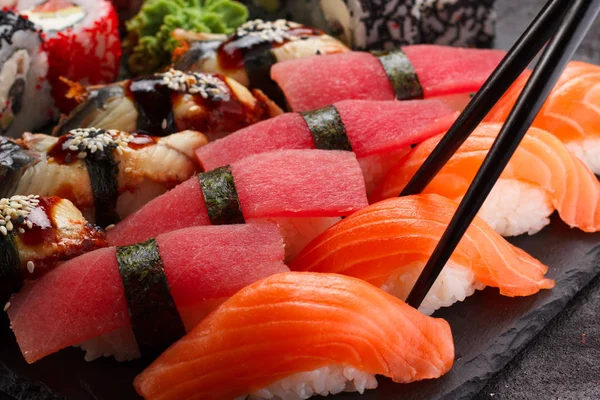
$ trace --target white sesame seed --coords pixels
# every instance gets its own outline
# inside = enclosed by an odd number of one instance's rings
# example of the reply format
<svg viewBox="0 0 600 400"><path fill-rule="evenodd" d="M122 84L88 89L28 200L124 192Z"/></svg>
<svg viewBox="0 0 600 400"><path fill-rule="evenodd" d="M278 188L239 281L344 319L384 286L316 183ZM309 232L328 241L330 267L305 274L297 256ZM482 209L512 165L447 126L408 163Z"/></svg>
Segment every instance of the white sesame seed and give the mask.
<svg viewBox="0 0 600 400"><path fill-rule="evenodd" d="M163 119L161 126L164 131L167 127L167 120L165 119Z"/></svg>
<svg viewBox="0 0 600 400"><path fill-rule="evenodd" d="M126 167L124 170L125 173L130 173L134 170L130 167Z"/></svg>
<svg viewBox="0 0 600 400"><path fill-rule="evenodd" d="M9 235L8 234L8 231L6 227L4 226L0 226L0 232L5 236Z"/></svg>
<svg viewBox="0 0 600 400"><path fill-rule="evenodd" d="M4 312L6 312L9 308L11 304L10 301L6 303L4 307Z"/></svg>
<svg viewBox="0 0 600 400"><path fill-rule="evenodd" d="M27 268L28 272L32 274L33 273L35 268L35 263L34 265L33 261L28 261L27 264Z"/></svg>
<svg viewBox="0 0 600 400"><path fill-rule="evenodd" d="M33 224L32 221L28 220L27 219L26 224L29 229L32 229L33 228Z"/></svg>
<svg viewBox="0 0 600 400"><path fill-rule="evenodd" d="M8 221L6 225L6 228L9 232L13 230L14 228L12 221Z"/></svg>
<svg viewBox="0 0 600 400"><path fill-rule="evenodd" d="M24 230L21 226L20 228L19 226L18 231L20 234L24 234L25 232L25 228Z"/></svg>

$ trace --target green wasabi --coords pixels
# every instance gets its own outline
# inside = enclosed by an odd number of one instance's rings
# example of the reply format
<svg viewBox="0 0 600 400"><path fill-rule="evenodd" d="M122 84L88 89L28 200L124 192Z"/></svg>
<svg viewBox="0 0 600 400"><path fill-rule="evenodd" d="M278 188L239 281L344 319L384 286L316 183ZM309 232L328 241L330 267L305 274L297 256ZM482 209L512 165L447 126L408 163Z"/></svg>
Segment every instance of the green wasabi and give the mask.
<svg viewBox="0 0 600 400"><path fill-rule="evenodd" d="M156 240L152 238L144 243L117 248L116 254L133 331L140 350L142 354L161 352L167 347L185 335L186 331L171 294Z"/></svg>
<svg viewBox="0 0 600 400"><path fill-rule="evenodd" d="M136 75L152 73L170 63L172 53L180 43L170 35L177 28L197 32L218 33L229 34L237 27L246 21L248 17L248 10L243 4L232 0L147 0L138 14L126 23L128 38L124 44L126 51L130 52L128 63L130 71Z"/></svg>

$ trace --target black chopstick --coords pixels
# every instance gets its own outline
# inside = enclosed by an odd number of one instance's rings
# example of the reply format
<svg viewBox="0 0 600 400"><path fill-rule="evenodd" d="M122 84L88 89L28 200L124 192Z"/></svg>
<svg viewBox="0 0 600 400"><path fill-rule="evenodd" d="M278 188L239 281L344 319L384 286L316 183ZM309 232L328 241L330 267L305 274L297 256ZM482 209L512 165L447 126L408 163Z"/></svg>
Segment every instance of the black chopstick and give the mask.
<svg viewBox="0 0 600 400"><path fill-rule="evenodd" d="M418 308L479 210L518 146L558 79L600 11L600 0L575 0L564 11L564 18L556 33L547 46L534 70L472 183L466 193L453 217L407 299L409 305Z"/></svg>
<svg viewBox="0 0 600 400"><path fill-rule="evenodd" d="M407 184L400 195L403 196L421 193L489 112L501 97L518 77L527 67L555 32L565 11L573 0L549 0L526 30L507 54L501 63L471 100L467 106L430 155Z"/></svg>

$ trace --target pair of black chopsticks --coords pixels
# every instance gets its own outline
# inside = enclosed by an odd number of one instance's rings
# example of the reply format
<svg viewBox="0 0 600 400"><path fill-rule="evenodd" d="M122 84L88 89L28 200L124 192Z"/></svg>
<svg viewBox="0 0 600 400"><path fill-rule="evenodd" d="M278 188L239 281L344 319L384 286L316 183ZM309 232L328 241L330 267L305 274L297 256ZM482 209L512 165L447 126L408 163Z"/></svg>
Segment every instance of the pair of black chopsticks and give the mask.
<svg viewBox="0 0 600 400"><path fill-rule="evenodd" d="M407 303L415 308L419 307L482 205L532 123L568 63L600 11L600 0L549 0L542 10L508 53L497 69L493 73L404 189L400 196L421 193L458 149L512 84L534 59L542 48L547 45L537 65L458 208L407 299Z"/></svg>

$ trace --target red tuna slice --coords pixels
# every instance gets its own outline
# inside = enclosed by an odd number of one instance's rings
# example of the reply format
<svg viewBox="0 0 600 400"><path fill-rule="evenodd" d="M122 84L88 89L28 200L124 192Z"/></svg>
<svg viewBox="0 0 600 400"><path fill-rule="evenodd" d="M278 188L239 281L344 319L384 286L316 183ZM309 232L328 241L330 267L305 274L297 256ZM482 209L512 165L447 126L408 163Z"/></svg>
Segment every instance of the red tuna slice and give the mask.
<svg viewBox="0 0 600 400"><path fill-rule="evenodd" d="M271 68L271 75L283 91L290 106L293 111L304 111L318 108L344 100L352 99L375 100L394 100L395 94L383 67L377 58L370 53L360 52L348 52L339 54L316 56L277 63ZM417 45L402 48L413 65L423 89L425 98L471 93L478 90L506 54L499 50L469 49L430 45Z"/></svg>
<svg viewBox="0 0 600 400"><path fill-rule="evenodd" d="M444 132L450 127L457 115L447 104L440 100L390 101L350 100L333 104L339 113L354 153L359 159L370 155L385 153L424 141L428 138ZM308 126L299 113L289 113L250 126L200 148L196 152L199 162L207 170L230 164L251 155L282 149L314 149L315 145Z"/></svg>
<svg viewBox="0 0 600 400"><path fill-rule="evenodd" d="M348 215L368 205L364 180L360 167L353 153L341 151L309 150L284 150L251 156L230 165L245 220L256 218L299 217L336 217ZM108 231L108 241L114 245L124 245L139 242L170 230L211 223L197 177L195 176L174 189L158 197Z"/></svg>
<svg viewBox="0 0 600 400"><path fill-rule="evenodd" d="M123 328L132 330L123 287L116 258L116 251L113 247L94 251L67 262L42 278L26 287L12 299L8 312L13 330L26 361L31 363L59 350ZM265 223L254 223L242 225L194 227L169 233L156 238L159 247L171 293L188 330L203 316L191 310L205 314L221 302L252 282L273 274L288 271L283 263L284 251L281 234L275 224Z"/></svg>

